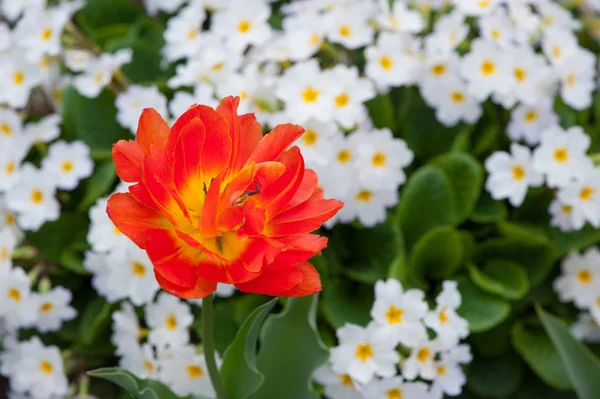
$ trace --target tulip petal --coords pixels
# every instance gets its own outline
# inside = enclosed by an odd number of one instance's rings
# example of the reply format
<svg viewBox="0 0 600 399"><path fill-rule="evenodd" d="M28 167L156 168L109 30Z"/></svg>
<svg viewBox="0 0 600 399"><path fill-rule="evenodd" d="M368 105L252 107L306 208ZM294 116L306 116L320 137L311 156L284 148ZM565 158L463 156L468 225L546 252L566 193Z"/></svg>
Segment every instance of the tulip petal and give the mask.
<svg viewBox="0 0 600 399"><path fill-rule="evenodd" d="M112 156L116 169L117 174L124 182L137 182L141 181L141 169L144 157L144 153L140 147L139 144L131 140L121 140L112 146Z"/></svg>
<svg viewBox="0 0 600 399"><path fill-rule="evenodd" d="M156 110L152 108L144 108L139 119L136 136L136 140L140 147L146 155L150 155L152 145L162 149L165 147L167 139L169 135L170 129L168 124Z"/></svg>
<svg viewBox="0 0 600 399"><path fill-rule="evenodd" d="M154 265L156 271L162 275L165 279L178 286L190 288L194 286L197 276L197 264L201 259L203 254L201 250L190 246L177 236L175 230L167 230L151 229L146 232L146 250L150 259Z"/></svg>
<svg viewBox="0 0 600 399"><path fill-rule="evenodd" d="M283 207L289 203L296 193L303 180L304 166L304 162L298 147L293 147L280 155L279 160L286 168L285 172L274 182L266 187L261 193L259 197L263 207L267 210L267 217L268 219L277 214Z"/></svg>
<svg viewBox="0 0 600 399"><path fill-rule="evenodd" d="M202 190L203 186L206 182L202 181L200 159L206 135L205 126L199 118L194 118L183 129L175 148L175 154L173 162L173 174L174 184L186 203L199 208L201 207L200 194L197 190Z"/></svg>
<svg viewBox="0 0 600 399"><path fill-rule="evenodd" d="M174 284L163 277L159 272L155 270L156 279L161 288L173 295L181 298L190 299L201 299L211 294L216 290L217 282L199 278L197 278L193 287L181 287Z"/></svg>
<svg viewBox="0 0 600 399"><path fill-rule="evenodd" d="M295 266L290 268L270 271L265 271L256 278L244 283L234 283L237 288L242 292L278 296L282 293L290 291L299 286L304 278L304 272Z"/></svg>
<svg viewBox="0 0 600 399"><path fill-rule="evenodd" d="M227 119L230 129L229 134L232 144L231 154L228 165L231 172L239 170L241 166L240 151L241 131L241 127L237 112L240 100L240 98L238 97L229 96L222 99L222 100L216 109L216 111L222 115Z"/></svg>
<svg viewBox="0 0 600 399"><path fill-rule="evenodd" d="M301 283L296 287L286 292L279 294L279 296L284 296L291 297L311 295L321 291L322 287L319 275L316 269L311 265L307 261L296 266L298 270L302 271L303 275L303 279Z"/></svg>
<svg viewBox="0 0 600 399"><path fill-rule="evenodd" d="M254 162L257 163L276 160L283 154L285 150L293 144L304 132L304 128L298 125L288 124L279 124L271 132L262 138L246 161L246 164Z"/></svg>
<svg viewBox="0 0 600 399"><path fill-rule="evenodd" d="M289 237L282 237L281 240L287 243L284 251L281 251L271 263L265 268L272 269L286 268L306 261L316 255L327 246L328 239L314 234L303 234Z"/></svg>
<svg viewBox="0 0 600 399"><path fill-rule="evenodd" d="M305 169L304 175L301 183L297 191L294 196L283 209L284 211L300 204L304 202L313 196L315 191L316 191L322 194L322 189L317 187L318 181L317 174L313 170L309 169Z"/></svg>
<svg viewBox="0 0 600 399"><path fill-rule="evenodd" d="M300 234L309 233L317 229L324 223L335 215L343 206L343 202L333 199L322 199L318 200L309 200L277 215L267 223L264 234L270 236L284 236L292 234Z"/></svg>
<svg viewBox="0 0 600 399"><path fill-rule="evenodd" d="M241 164L245 164L249 157L263 137L262 127L253 114L244 114L239 117L241 128L241 135L240 156Z"/></svg>

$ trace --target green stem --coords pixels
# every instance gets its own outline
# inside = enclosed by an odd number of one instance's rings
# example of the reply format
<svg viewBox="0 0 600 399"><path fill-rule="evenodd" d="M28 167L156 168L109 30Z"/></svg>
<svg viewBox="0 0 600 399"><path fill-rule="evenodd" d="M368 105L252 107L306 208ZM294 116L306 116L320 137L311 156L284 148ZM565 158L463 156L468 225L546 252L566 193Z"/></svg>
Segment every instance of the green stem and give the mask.
<svg viewBox="0 0 600 399"><path fill-rule="evenodd" d="M217 367L215 358L214 335L213 302L213 295L209 295L202 299L202 322L203 346L207 369L214 389L216 393L217 399L227 399L226 392Z"/></svg>

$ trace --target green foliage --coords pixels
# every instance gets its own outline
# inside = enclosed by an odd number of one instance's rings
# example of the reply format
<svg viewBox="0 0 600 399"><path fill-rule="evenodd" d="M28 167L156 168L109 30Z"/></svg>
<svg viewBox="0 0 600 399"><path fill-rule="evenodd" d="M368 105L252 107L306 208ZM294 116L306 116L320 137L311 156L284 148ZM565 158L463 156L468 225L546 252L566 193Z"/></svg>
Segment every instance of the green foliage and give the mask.
<svg viewBox="0 0 600 399"><path fill-rule="evenodd" d="M415 274L420 274L420 278L425 274L436 279L443 279L452 276L458 269L461 265L464 257L464 253L463 242L459 231L452 227L448 226L440 226L432 229L425 233L417 242L413 248L410 257L410 261L411 268L415 270Z"/></svg>
<svg viewBox="0 0 600 399"><path fill-rule="evenodd" d="M515 300L523 298L529 290L529 284L526 272L522 266L514 262L503 260L493 260L486 263L481 270L472 264L469 267L469 273L472 281L481 289L491 294L498 295L510 300Z"/></svg>
<svg viewBox="0 0 600 399"><path fill-rule="evenodd" d="M506 319L510 311L510 306L507 300L493 296L481 290L466 277L462 276L457 279L462 298L462 306L458 309L458 313L468 321L470 331L475 333L485 331L494 327Z"/></svg>
<svg viewBox="0 0 600 399"><path fill-rule="evenodd" d="M467 379L467 388L471 391L485 398L506 398L515 393L522 381L523 377L524 369L522 364L518 357L510 353L493 358L476 358L468 368Z"/></svg>

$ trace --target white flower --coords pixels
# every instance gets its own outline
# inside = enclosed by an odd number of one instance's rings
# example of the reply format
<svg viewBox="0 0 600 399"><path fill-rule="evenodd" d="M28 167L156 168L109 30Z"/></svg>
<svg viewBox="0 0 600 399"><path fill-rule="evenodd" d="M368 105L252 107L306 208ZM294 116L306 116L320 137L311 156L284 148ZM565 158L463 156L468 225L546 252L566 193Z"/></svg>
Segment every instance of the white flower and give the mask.
<svg viewBox="0 0 600 399"><path fill-rule="evenodd" d="M81 72L88 68L89 65L92 61L94 56L90 51L77 49L72 49L68 50L65 50L63 54L65 66L75 72Z"/></svg>
<svg viewBox="0 0 600 399"><path fill-rule="evenodd" d="M300 148L305 161L306 167L311 168L317 168L327 165L330 161L333 154L333 148L331 142L333 136L342 135L337 126L333 121L325 122L320 122L314 119L310 119L302 125L306 131L303 134L294 144Z"/></svg>
<svg viewBox="0 0 600 399"><path fill-rule="evenodd" d="M435 81L429 81L421 85L421 92L424 99L427 104L436 109L436 119L449 128L462 121L473 125L482 115L482 109L479 102L473 94L467 90L467 86L461 78L453 74Z"/></svg>
<svg viewBox="0 0 600 399"><path fill-rule="evenodd" d="M45 0L19 0L15 1L6 1L0 2L0 9L4 17L11 21L15 21L27 10L33 8L39 8L45 6Z"/></svg>
<svg viewBox="0 0 600 399"><path fill-rule="evenodd" d="M501 8L497 8L494 12L479 18L478 22L480 35L484 39L495 43L501 47L511 47L517 41L516 34L520 32L515 29L510 20L505 9Z"/></svg>
<svg viewBox="0 0 600 399"><path fill-rule="evenodd" d="M509 79L506 83L509 89L497 94L502 96L507 97L506 104L502 103L506 108L510 108L518 100L529 105L534 105L538 104L542 101L548 102L553 96L553 92L550 92L549 88L555 81L555 73L549 66L543 57L533 52L529 45L519 46L505 50L508 61L506 66Z"/></svg>
<svg viewBox="0 0 600 399"><path fill-rule="evenodd" d="M112 303L122 298L121 292L114 287L111 280L113 267L109 261L107 254L101 253L97 253L90 251L85 252L83 264L86 270L92 273L92 285L97 292L102 296L106 298L107 302Z"/></svg>
<svg viewBox="0 0 600 399"><path fill-rule="evenodd" d="M424 320L427 326L436 332L440 348L448 348L455 347L461 339L466 338L469 334L468 322L456 313L461 303L461 296L458 290L456 281L444 281L442 292L437 296L436 301L437 306L434 311L430 311L426 316Z"/></svg>
<svg viewBox="0 0 600 399"><path fill-rule="evenodd" d="M153 349L150 344L145 344L141 346L137 345L130 348L122 356L119 361L119 367L131 372L139 378L145 379L147 378L156 379L159 373L160 363L156 357Z"/></svg>
<svg viewBox="0 0 600 399"><path fill-rule="evenodd" d="M600 227L600 168L590 168L579 175L579 179L571 182L561 188L558 193L558 199L561 204L571 207L569 213L570 220L574 229L578 230L582 228L586 221L596 228Z"/></svg>
<svg viewBox="0 0 600 399"><path fill-rule="evenodd" d="M409 85L415 82L419 72L420 61L415 53L414 46L414 40L406 34L383 32L378 37L375 45L367 47L365 51L366 62L365 71L366 76L372 79L378 86L383 88L391 86L394 87L398 86Z"/></svg>
<svg viewBox="0 0 600 399"><path fill-rule="evenodd" d="M570 329L572 334L578 339L587 342L593 343L600 342L600 328L598 324L590 314L584 313L580 313L578 316L577 321L571 325Z"/></svg>
<svg viewBox="0 0 600 399"><path fill-rule="evenodd" d="M450 76L457 76L459 72L460 58L455 52L446 53L440 52L436 52L432 54L426 54L422 71L419 83L421 90L425 87L429 86L435 90L435 85L444 79Z"/></svg>
<svg viewBox="0 0 600 399"><path fill-rule="evenodd" d="M164 31L165 47L163 47L162 52L166 60L173 61L183 58L191 57L197 54L202 45L202 36L201 38L202 25L206 17L206 13L203 8L196 5L191 5L184 8L174 17L169 19L167 23L167 29Z"/></svg>
<svg viewBox="0 0 600 399"><path fill-rule="evenodd" d="M402 363L402 375L409 380L413 380L418 377L428 380L434 379L437 374L435 363L435 358L438 351L438 343L435 341L429 341L426 339L412 348L410 356Z"/></svg>
<svg viewBox="0 0 600 399"><path fill-rule="evenodd" d="M442 399L446 395L454 397L460 395L462 392L462 388L466 382L466 378L461 368L458 363L449 358L442 356L442 359L436 362L434 366L436 373L431 384L431 389L432 399Z"/></svg>
<svg viewBox="0 0 600 399"><path fill-rule="evenodd" d="M244 0L234 0L228 6L226 10L218 12L214 15L211 29L218 37L222 38L226 41L227 45L235 49L244 49L248 44L260 45L268 41L272 33L267 20L270 16L270 7L266 4L262 2L256 2L250 8Z"/></svg>
<svg viewBox="0 0 600 399"><path fill-rule="evenodd" d="M42 163L42 167L49 177L53 179L57 187L68 190L72 190L76 188L80 180L89 177L92 173L94 168L94 164L90 157L90 150L88 146L81 141L74 141L70 143L61 140L56 142L51 145L48 151L48 156L43 159Z"/></svg>
<svg viewBox="0 0 600 399"><path fill-rule="evenodd" d="M373 85L369 80L359 77L359 73L357 67L347 67L343 65L337 65L329 70L325 71L323 75L335 82L332 89L333 103L331 117L341 125L345 127L351 127L367 118L367 112L363 103L375 96Z"/></svg>
<svg viewBox="0 0 600 399"><path fill-rule="evenodd" d="M560 300L564 302L572 300L579 308L587 308L593 300L594 301L600 291L600 251L594 247L590 247L582 255L575 251L570 252L561 262L561 268L562 274L554 281L554 288L558 295Z"/></svg>
<svg viewBox="0 0 600 399"><path fill-rule="evenodd" d="M524 139L527 144L534 145L540 143L541 133L552 126L558 124L559 120L558 115L554 112L550 101L542 100L533 105L529 105L521 104L512 110L510 122L507 127L507 133L511 140L517 140Z"/></svg>
<svg viewBox="0 0 600 399"><path fill-rule="evenodd" d="M146 323L150 329L148 337L148 341L158 347L176 347L188 344L189 340L189 328L193 321L193 317L191 313L189 305L175 297L165 292L161 292L158 297L155 303L147 304L145 308Z"/></svg>
<svg viewBox="0 0 600 399"><path fill-rule="evenodd" d="M541 44L542 49L547 58L555 65L560 65L570 53L576 52L579 48L576 36L570 31L558 28L550 28L545 29L543 38Z"/></svg>
<svg viewBox="0 0 600 399"><path fill-rule="evenodd" d="M285 33L284 37L285 43L289 51L289 58L294 61L299 61L307 59L316 53L323 43L323 37L325 28L323 19L325 18L321 14L311 13L307 13L288 17L283 20L283 28Z"/></svg>
<svg viewBox="0 0 600 399"><path fill-rule="evenodd" d="M121 126L129 129L135 134L137 130L140 116L144 108L154 108L164 118L168 115L167 108L167 99L155 86L147 87L136 85L131 85L126 91L118 95L115 102L117 109L117 120Z"/></svg>
<svg viewBox="0 0 600 399"><path fill-rule="evenodd" d="M4 198L0 194L0 229L7 229L19 240L23 237L23 233L17 225L16 220L16 216L14 212L10 211L6 205Z"/></svg>
<svg viewBox="0 0 600 399"><path fill-rule="evenodd" d="M451 52L466 39L469 33L469 27L465 22L465 16L458 10L454 10L448 14L441 16L435 25L434 32L427 37L425 43L426 50L428 54L440 53L447 54Z"/></svg>
<svg viewBox="0 0 600 399"><path fill-rule="evenodd" d="M13 232L7 227L2 227L0 230L0 278L4 278L2 276L6 275L12 267L12 254L18 243L17 238Z"/></svg>
<svg viewBox="0 0 600 399"><path fill-rule="evenodd" d="M552 216L550 224L553 226L558 227L561 231L566 232L575 230L572 219L572 212L573 208L572 206L561 203L559 199L557 198L550 203L549 208L549 212Z"/></svg>
<svg viewBox="0 0 600 399"><path fill-rule="evenodd" d="M60 214L60 205L55 197L56 187L47 174L28 163L24 164L19 174L19 179L17 183L6 195L6 201L8 208L18 214L17 221L20 227L31 230L36 231L47 221L52 221L57 220Z"/></svg>
<svg viewBox="0 0 600 399"><path fill-rule="evenodd" d="M590 167L591 162L585 154L590 145L590 137L586 135L582 128L578 126L574 126L565 131L558 126L553 126L542 133L540 146L536 148L533 157L533 163L536 170L546 175L547 185L552 188L566 185L571 180L576 178Z"/></svg>
<svg viewBox="0 0 600 399"><path fill-rule="evenodd" d="M396 373L395 365L401 359L395 349L395 343L388 334L383 331L379 325L372 323L365 328L347 323L337 331L339 345L331 349L331 357L332 369L339 374L347 374L353 379L363 384L371 381L375 375L383 377L391 377Z"/></svg>
<svg viewBox="0 0 600 399"><path fill-rule="evenodd" d="M169 352L162 361L160 380L167 384L176 394L181 396L196 395L211 397L215 397L215 392L209 377L204 354L197 354L194 347L190 346L185 346L168 351ZM220 366L220 360L217 358L217 366Z"/></svg>
<svg viewBox="0 0 600 399"><path fill-rule="evenodd" d="M105 53L90 61L83 73L74 77L73 84L79 93L88 98L94 98L98 96L104 87L108 85L112 80L114 73L123 65L132 61L133 52L131 49L122 49L112 54Z"/></svg>
<svg viewBox="0 0 600 399"><path fill-rule="evenodd" d="M51 114L35 122L30 122L26 124L23 131L24 135L29 143L33 144L42 142L47 143L59 137L60 133L61 114Z"/></svg>
<svg viewBox="0 0 600 399"><path fill-rule="evenodd" d="M56 346L45 347L37 337L34 337L28 341L25 341L20 344L18 363L14 366L16 371L11 380L11 388L15 391L21 393L29 393L31 397L38 399L49 399L57 397L64 397L68 392L68 382L65 372L62 358L59 350Z"/></svg>
<svg viewBox="0 0 600 399"><path fill-rule="evenodd" d="M0 74L5 78L0 81L0 103L5 103L14 108L22 108L27 104L31 90L42 82L43 75L37 66L28 62L21 53L16 50L12 50L9 54L3 54L0 64Z"/></svg>
<svg viewBox="0 0 600 399"><path fill-rule="evenodd" d="M8 191L14 187L18 182L20 173L21 163L27 154L29 148L26 140L22 136L18 139L9 144L5 148L0 148L0 192Z"/></svg>
<svg viewBox="0 0 600 399"><path fill-rule="evenodd" d="M475 39L471 46L470 52L462 58L461 71L463 78L467 80L469 91L480 101L484 101L487 97L493 93L499 93L503 94L510 90L510 78L508 64L505 55L497 47L494 43L480 39Z"/></svg>
<svg viewBox="0 0 600 399"><path fill-rule="evenodd" d="M489 174L485 187L492 197L497 200L507 198L513 207L519 206L523 203L529 187L536 187L543 184L543 176L533 168L531 152L527 147L512 143L510 147L510 153L502 152L494 152L485 162L485 166Z"/></svg>
<svg viewBox="0 0 600 399"><path fill-rule="evenodd" d="M592 103L592 93L597 87L595 80L596 74L596 56L588 50L581 49L577 49L564 56L563 60L556 68L557 73L561 83L560 94L565 103L577 110L582 110L589 107Z"/></svg>
<svg viewBox="0 0 600 399"><path fill-rule="evenodd" d="M500 4L501 0L487 0L483 1L479 0L456 0L455 2L458 9L467 15L474 16L478 16L486 14L491 12Z"/></svg>
<svg viewBox="0 0 600 399"><path fill-rule="evenodd" d="M364 399L364 397L358 389L359 388L348 374L336 374L329 365L324 365L315 370L312 378L318 383L324 386L324 393L327 398L332 399Z"/></svg>
<svg viewBox="0 0 600 399"><path fill-rule="evenodd" d="M400 398L415 399L429 399L428 385L423 382L405 382L401 376L392 377L374 381L367 385L364 390L364 395L366 399L396 399Z"/></svg>
<svg viewBox="0 0 600 399"><path fill-rule="evenodd" d="M31 295L31 282L23 269L16 267L12 269L0 279L0 316L2 316L6 324L11 328L28 327L35 321L37 313L37 304L35 300Z"/></svg>
<svg viewBox="0 0 600 399"><path fill-rule="evenodd" d="M422 320L426 313L428 308L427 304L424 300L424 295L423 291L412 289L404 292L400 283L394 279L389 279L386 281L377 281L375 285L375 300L371 313L373 320L380 325L382 329L387 331L393 342L409 346L417 345L427 337L427 333Z"/></svg>
<svg viewBox="0 0 600 399"><path fill-rule="evenodd" d="M333 84L327 75L321 72L317 60L311 58L311 60L299 63L287 69L282 76L275 90L275 94L285 103L288 116L298 123L303 123L312 117L320 121L326 121L330 120L334 105L333 92Z"/></svg>
<svg viewBox="0 0 600 399"><path fill-rule="evenodd" d="M111 342L116 346L116 354L122 356L124 355L133 348L137 348L139 344L139 340L144 332L140 327L138 318L132 305L127 302L122 302L120 311L116 311L112 314L113 328L113 333L111 337Z"/></svg>
<svg viewBox="0 0 600 399"><path fill-rule="evenodd" d="M560 4L549 1L541 1L535 6L542 18L542 22L546 29L557 27L562 29L575 30L579 29L581 25L573 16L570 11Z"/></svg>
<svg viewBox="0 0 600 399"><path fill-rule="evenodd" d="M37 318L34 325L41 332L55 331L59 330L63 322L74 319L78 313L70 304L72 296L70 291L62 287L58 286L48 292L39 294L33 294L37 302Z"/></svg>
<svg viewBox="0 0 600 399"><path fill-rule="evenodd" d="M390 10L390 5L388 2L380 1L378 2L382 9L376 17L377 24L384 30L406 32L416 34L421 32L425 25L421 13L414 10L410 10L404 2L398 1L394 2Z"/></svg>
<svg viewBox="0 0 600 399"><path fill-rule="evenodd" d="M210 85L206 83L200 83L195 86L193 94L185 91L177 91L169 103L169 110L172 117L175 121L180 116L190 107L195 104L203 104L214 108L218 106L218 102L214 97L214 88Z"/></svg>
<svg viewBox="0 0 600 399"><path fill-rule="evenodd" d="M337 215L340 221L346 223L356 219L366 227L372 227L381 222L386 221L386 209L397 204L399 200L398 195L397 187L389 187L381 189L372 187L369 183L348 182L349 188L348 196L344 198L344 206Z"/></svg>
<svg viewBox="0 0 600 399"><path fill-rule="evenodd" d="M13 146L19 141L22 140L22 136L23 128L21 119L18 113L11 109L0 108L0 151Z"/></svg>
<svg viewBox="0 0 600 399"><path fill-rule="evenodd" d="M106 252L115 249L122 249L127 248L129 244L129 240L114 224L107 214L107 198L102 198L97 201L95 205L90 208L89 215L91 222L89 231L87 236L87 240L95 251L102 252Z"/></svg>
<svg viewBox="0 0 600 399"><path fill-rule="evenodd" d="M349 49L356 49L367 45L372 42L373 36L373 28L369 25L368 20L371 16L373 12L372 3L366 2L353 2L344 7L340 7L327 14L325 21L327 39L334 43L338 43Z"/></svg>
<svg viewBox="0 0 600 399"><path fill-rule="evenodd" d="M111 252L108 257L110 268L109 284L113 285L115 292L119 293L119 298L129 298L134 305L139 306L143 304L151 302L159 288L158 284L155 277L153 267L145 251L140 249L132 243L124 250L122 249Z"/></svg>

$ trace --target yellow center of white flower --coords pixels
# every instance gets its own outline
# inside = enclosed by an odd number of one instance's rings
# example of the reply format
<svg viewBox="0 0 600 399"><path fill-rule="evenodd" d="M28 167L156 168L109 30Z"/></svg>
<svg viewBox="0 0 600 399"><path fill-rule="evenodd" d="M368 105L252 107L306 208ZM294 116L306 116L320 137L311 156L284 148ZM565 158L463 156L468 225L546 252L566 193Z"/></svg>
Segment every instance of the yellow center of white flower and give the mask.
<svg viewBox="0 0 600 399"><path fill-rule="evenodd" d="M317 45L320 41L321 37L320 36L317 32L313 32L310 37L309 42L310 45Z"/></svg>
<svg viewBox="0 0 600 399"><path fill-rule="evenodd" d="M525 169L520 165L514 165L512 169L512 177L514 180L521 181L525 178L526 174Z"/></svg>
<svg viewBox="0 0 600 399"><path fill-rule="evenodd" d="M394 64L393 60L388 56L386 55L384 56L382 56L379 60L379 62L382 68L386 71L390 71L392 68Z"/></svg>
<svg viewBox="0 0 600 399"><path fill-rule="evenodd" d="M558 45L554 45L552 48L552 55L556 58L560 58L562 54L562 50L561 49Z"/></svg>
<svg viewBox="0 0 600 399"><path fill-rule="evenodd" d="M561 212L565 215L567 215L571 214L573 207L569 205L562 205L561 208Z"/></svg>
<svg viewBox="0 0 600 399"><path fill-rule="evenodd" d="M338 376L340 379L343 386L354 386L352 378L347 374L342 374Z"/></svg>
<svg viewBox="0 0 600 399"><path fill-rule="evenodd" d="M347 93L343 93L335 97L335 101L336 107L341 108L345 107L348 105L350 98L348 94Z"/></svg>
<svg viewBox="0 0 600 399"><path fill-rule="evenodd" d="M9 260L8 259L8 252L9 252L7 247L2 247L2 249L0 251L0 260L5 261Z"/></svg>
<svg viewBox="0 0 600 399"><path fill-rule="evenodd" d="M386 395L387 399L403 399L403 392L399 389L397 387L386 392Z"/></svg>
<svg viewBox="0 0 600 399"><path fill-rule="evenodd" d="M71 172L72 171L74 167L73 162L69 161L66 161L61 164L61 168L62 172L67 173Z"/></svg>
<svg viewBox="0 0 600 399"><path fill-rule="evenodd" d="M19 71L18 71L13 74L13 81L16 85L20 85L23 83L25 76L23 72Z"/></svg>
<svg viewBox="0 0 600 399"><path fill-rule="evenodd" d="M495 38L496 39L500 39L502 35L501 36L501 32L497 29L495 28L490 31L491 36Z"/></svg>
<svg viewBox="0 0 600 399"><path fill-rule="evenodd" d="M402 316L404 312L403 310L395 307L396 306L391 305L387 311L385 315L388 322L388 324L401 324L403 320Z"/></svg>
<svg viewBox="0 0 600 399"><path fill-rule="evenodd" d="M565 147L560 147L555 149L553 157L556 162L561 163L568 161L569 157L568 151Z"/></svg>
<svg viewBox="0 0 600 399"><path fill-rule="evenodd" d="M1 131L3 135L5 135L9 136L13 134L13 131L9 125L5 123L1 123L3 124L0 124L0 133Z"/></svg>
<svg viewBox="0 0 600 399"><path fill-rule="evenodd" d="M350 151L346 149L341 149L337 156L337 161L340 163L345 164L351 160L351 155Z"/></svg>
<svg viewBox="0 0 600 399"><path fill-rule="evenodd" d="M144 364L144 367L147 371L148 375L152 376L154 371L154 368L151 362L149 361L144 361L143 366Z"/></svg>
<svg viewBox="0 0 600 399"><path fill-rule="evenodd" d="M319 91L315 89L312 86L308 85L302 95L305 103L315 103L317 100L319 95Z"/></svg>
<svg viewBox="0 0 600 399"><path fill-rule="evenodd" d="M41 36L44 41L48 41L52 36L53 31L49 28L45 28L47 29L44 29Z"/></svg>
<svg viewBox="0 0 600 399"><path fill-rule="evenodd" d="M431 68L431 72L438 77L446 73L446 65L441 63L435 65Z"/></svg>
<svg viewBox="0 0 600 399"><path fill-rule="evenodd" d="M187 365L186 370L190 379L196 379L201 377L205 374L203 370L200 366L196 365Z"/></svg>
<svg viewBox="0 0 600 399"><path fill-rule="evenodd" d="M374 357L374 352L373 354L372 346L369 344L358 344L357 347L355 354L355 357L359 358L363 363L367 361L369 359Z"/></svg>
<svg viewBox="0 0 600 399"><path fill-rule="evenodd" d="M438 317L441 324L445 324L449 319L448 315L447 314L447 310L445 307L439 312Z"/></svg>
<svg viewBox="0 0 600 399"><path fill-rule="evenodd" d="M580 192L579 196L582 201L591 201L595 191L596 190L591 187L587 186L585 186Z"/></svg>
<svg viewBox="0 0 600 399"><path fill-rule="evenodd" d="M417 360L423 363L427 361L431 356L431 352L428 348L424 347L425 348L422 348L418 351L416 356Z"/></svg>
<svg viewBox="0 0 600 399"><path fill-rule="evenodd" d="M587 269L581 269L583 270L579 270L576 274L576 278L581 284L586 285L590 283L592 279L592 275L590 271Z"/></svg>
<svg viewBox="0 0 600 399"><path fill-rule="evenodd" d="M576 79L576 75L574 73L570 73L567 77L566 82L567 86L572 87L575 83Z"/></svg>
<svg viewBox="0 0 600 399"><path fill-rule="evenodd" d="M146 272L146 267L142 264L139 262L132 262L131 267L132 265L132 274L141 278L145 276Z"/></svg>
<svg viewBox="0 0 600 399"><path fill-rule="evenodd" d="M486 8L490 6L491 2L491 0L480 0L479 2L478 0L477 6L480 8Z"/></svg>
<svg viewBox="0 0 600 399"><path fill-rule="evenodd" d="M524 119L525 123L531 123L537 120L538 118L538 113L534 110L530 110L525 114Z"/></svg>
<svg viewBox="0 0 600 399"><path fill-rule="evenodd" d="M47 375L51 375L53 372L53 367L51 363L45 360L44 360L40 363L39 368L43 373Z"/></svg>
<svg viewBox="0 0 600 399"><path fill-rule="evenodd" d="M14 162L12 161L11 161L7 163L5 167L5 171L6 175L10 175L14 172L15 166Z"/></svg>
<svg viewBox="0 0 600 399"><path fill-rule="evenodd" d="M237 28L239 32L244 34L251 30L252 26L252 25L249 21L245 20L241 20L243 21L240 21L237 27Z"/></svg>
<svg viewBox="0 0 600 399"><path fill-rule="evenodd" d="M48 313L52 311L54 307L54 305L50 302L46 302L40 306L40 311L44 313Z"/></svg>
<svg viewBox="0 0 600 399"><path fill-rule="evenodd" d="M488 60L484 60L481 65L481 71L484 76L489 76L494 74L496 69L495 65L492 61Z"/></svg>
<svg viewBox="0 0 600 399"><path fill-rule="evenodd" d="M366 190L362 190L357 193L355 198L356 198L357 201L367 203L371 200L374 195L373 192Z"/></svg>
<svg viewBox="0 0 600 399"><path fill-rule="evenodd" d="M41 204L44 200L44 195L42 191L38 189L36 189L32 191L31 196L30 198L33 203L37 205Z"/></svg>
<svg viewBox="0 0 600 399"><path fill-rule="evenodd" d="M165 324L168 330L175 330L177 327L177 320L175 316L176 315L170 314L165 320Z"/></svg>
<svg viewBox="0 0 600 399"><path fill-rule="evenodd" d="M445 367L441 366L437 368L437 371L438 375L444 375L446 374L446 370Z"/></svg>
<svg viewBox="0 0 600 399"><path fill-rule="evenodd" d="M351 28L347 25L343 25L339 27L339 34L344 37L347 38L350 36L351 36Z"/></svg>
<svg viewBox="0 0 600 399"><path fill-rule="evenodd" d="M523 83L525 80L527 75L527 71L524 69L518 67L514 69L514 74L516 79L519 83Z"/></svg>
<svg viewBox="0 0 600 399"><path fill-rule="evenodd" d="M305 145L308 146L313 146L317 143L318 137L318 136L317 132L311 129L306 129L305 133L302 135L302 139Z"/></svg>
<svg viewBox="0 0 600 399"><path fill-rule="evenodd" d="M376 152L373 157L372 159L372 163L373 167L385 167L386 165L386 155L380 152Z"/></svg>
<svg viewBox="0 0 600 399"><path fill-rule="evenodd" d="M459 104L464 103L465 99L465 97L463 93L459 91L453 91L451 94L451 101L457 104Z"/></svg>
<svg viewBox="0 0 600 399"><path fill-rule="evenodd" d="M19 290L15 288L10 288L8 291L8 299L9 299L17 303L20 303L21 301L21 294Z"/></svg>

